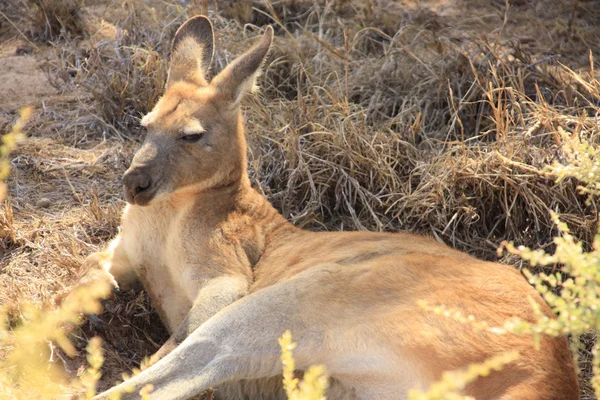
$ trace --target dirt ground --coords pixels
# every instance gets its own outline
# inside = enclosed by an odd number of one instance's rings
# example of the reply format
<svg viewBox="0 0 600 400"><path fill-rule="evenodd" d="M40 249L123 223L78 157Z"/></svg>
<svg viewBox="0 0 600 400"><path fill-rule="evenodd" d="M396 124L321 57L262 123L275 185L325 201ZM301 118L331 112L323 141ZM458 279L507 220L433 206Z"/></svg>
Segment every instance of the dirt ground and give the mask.
<svg viewBox="0 0 600 400"><path fill-rule="evenodd" d="M246 103L253 181L292 222L311 229L351 229L410 230L428 234L475 255L521 266L520 260L495 255L502 239L549 249L554 231L546 211L561 211L583 241L589 243L597 225L597 205L578 195L573 182L555 186L551 180L506 165L495 153L540 169L557 157L557 143L549 132L563 121L550 111L535 125L533 110L520 120L514 104L507 100L504 111L512 136L502 136L493 108L484 102L485 92L473 89L474 82L508 86L516 81L529 96L537 93L558 111L571 114L576 102L559 62L577 71L590 71L590 52L600 56L600 1L447 0L395 1L374 0L367 2L319 2L319 6L300 1L209 3L209 15L216 21L217 53L214 69L218 70L252 42L252 25L277 24L276 48L265 68L262 93ZM12 156L8 198L0 210L0 303L16 309L26 300L49 308L78 281L82 259L105 245L117 232L122 201L120 179L143 136L135 121L157 100L169 39L177 25L200 9L199 2L139 0L135 2L101 1L77 9L78 29L63 28L48 39L34 22L5 7L0 32L0 132L8 131L22 106L33 105L36 110L27 130L27 139ZM106 300L104 312L87 320L72 336L81 353L75 360L57 357L73 375L83 371L86 341L93 336L103 337L106 359L100 389L105 389L158 348L168 336L143 291L130 291ZM590 371L589 354L582 352L582 397L594 398L585 377ZM329 143L324 131L342 133ZM597 138L597 128L589 127L590 137ZM469 75L477 69L480 81ZM135 44L145 51L130 50Z"/></svg>

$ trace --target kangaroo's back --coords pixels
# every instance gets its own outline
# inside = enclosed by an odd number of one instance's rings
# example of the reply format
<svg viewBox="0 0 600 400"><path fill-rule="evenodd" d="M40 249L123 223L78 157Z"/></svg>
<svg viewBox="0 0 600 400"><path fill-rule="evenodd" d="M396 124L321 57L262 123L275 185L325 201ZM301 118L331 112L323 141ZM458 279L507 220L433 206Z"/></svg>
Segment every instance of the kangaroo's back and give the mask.
<svg viewBox="0 0 600 400"><path fill-rule="evenodd" d="M205 17L194 17L179 29L174 39L166 93L142 122L149 132L123 179L125 196L130 205L123 218L123 230L106 251L91 258L118 279L131 271L146 278L145 286L169 323L172 336L154 357L155 364L132 379L98 396L102 399L129 386L134 389L131 399L144 385L153 384L152 399L186 399L215 386L225 398L276 398L284 396L277 382L281 373L280 350L276 339L289 328L299 344L294 353L297 371L304 371L312 364L323 364L335 383L328 399L403 399L411 388L426 388L442 377L442 371L464 368L513 351L519 358L463 389L463 394L482 399L578 399L578 384L565 337L543 337L537 350L532 335L496 334L493 329L475 327L461 319L485 322L491 327L501 326L513 316L532 323L536 318L530 300L551 318L552 311L516 270L504 265L484 262L427 238L410 234L358 232L316 233L292 227L250 184L247 172L246 145L240 101L252 88L274 36L269 26L260 41L211 80L207 78L214 47L212 26ZM448 306L451 315L439 315L421 306ZM157 227L144 230L141 215ZM157 214L166 212L168 223L157 223ZM164 226L163 241L153 233ZM172 309L163 306L168 303L181 305Z"/></svg>

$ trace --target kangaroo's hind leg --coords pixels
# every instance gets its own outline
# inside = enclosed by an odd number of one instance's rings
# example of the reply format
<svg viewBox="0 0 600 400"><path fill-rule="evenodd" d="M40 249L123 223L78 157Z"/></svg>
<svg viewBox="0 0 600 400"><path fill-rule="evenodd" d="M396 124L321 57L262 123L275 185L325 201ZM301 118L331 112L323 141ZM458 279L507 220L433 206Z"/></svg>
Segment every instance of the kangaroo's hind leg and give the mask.
<svg viewBox="0 0 600 400"><path fill-rule="evenodd" d="M344 347L347 337L332 341L343 329L343 317L331 315L349 306L336 304L314 304L314 298L324 299L322 295L317 295L310 291L323 289L314 285L313 274L305 273L294 279L258 291L230 305L204 323L167 356L140 374L107 392L101 394L96 398L105 398L115 391L121 391L127 387L133 388L133 394L123 396L124 399L137 398L138 391L148 383L154 386L150 399L186 399L224 382L272 377L281 374L280 351L277 339L285 330L290 329L298 346L294 352L297 369L302 370L313 364L325 364L330 374L343 382L353 382L360 385L360 376L376 376L382 367L376 363L348 362L343 361L361 359L361 350L372 347L366 343L358 348L353 345ZM403 393L399 393L390 385L390 392L393 396L379 396L379 398L402 398ZM383 353L379 359L383 359L387 356Z"/></svg>

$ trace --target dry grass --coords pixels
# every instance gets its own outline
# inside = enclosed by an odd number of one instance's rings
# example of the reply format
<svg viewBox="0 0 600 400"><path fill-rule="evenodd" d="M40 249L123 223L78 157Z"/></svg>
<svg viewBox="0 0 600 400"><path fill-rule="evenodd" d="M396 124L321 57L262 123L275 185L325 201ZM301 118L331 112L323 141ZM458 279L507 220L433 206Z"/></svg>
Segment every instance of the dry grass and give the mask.
<svg viewBox="0 0 600 400"><path fill-rule="evenodd" d="M80 11L84 5L84 0L64 0L60 1L52 0L7 0L5 5L2 7L6 9L5 22L10 23L14 29L18 31L22 35L27 35L36 40L53 41L61 38L69 38L83 34L85 28L85 24L81 17Z"/></svg>
<svg viewBox="0 0 600 400"><path fill-rule="evenodd" d="M575 78L599 78L590 54L600 55L599 2L562 0L514 1L507 9L505 1L323 1L317 2L282 0L267 2L219 2L208 9L218 34L215 72L246 48L262 25L271 23L278 33L261 82L261 94L246 102L247 128L251 146L250 162L253 181L288 219L309 229L338 229L408 230L428 234L481 258L498 260L496 249L504 239L532 247L551 247L555 230L548 211L556 211L587 244L598 229L598 199L580 196L572 179L557 184L540 170L562 157L558 129L562 127L594 142L599 142L599 95ZM56 296L68 291L80 274L80 263L87 254L100 248L117 230L121 205L119 179L143 134L136 125L141 114L149 110L161 92L166 74L165 58L170 35L179 23L202 8L198 1L185 8L177 2L142 0L133 3L103 2L77 9L79 30L62 28L68 34L49 45L22 29L30 40L37 39L36 57L48 59L45 68L61 95L44 101L31 125L29 142L14 156L10 200L4 207L0 221L3 240L0 251L0 302L18 305L22 295L51 307ZM107 301L105 312L87 323L78 334L82 356L86 338L98 334L105 339L106 358L104 388L154 350L166 336L143 293L131 292ZM33 18L0 8L16 26ZM582 383L590 373L590 356L584 353ZM0 35L20 37L19 33L3 24ZM0 107L4 120L13 120L13 110ZM506 256L500 260L520 267L520 260ZM592 398L588 384L582 384L583 398ZM68 367L76 371L77 361Z"/></svg>

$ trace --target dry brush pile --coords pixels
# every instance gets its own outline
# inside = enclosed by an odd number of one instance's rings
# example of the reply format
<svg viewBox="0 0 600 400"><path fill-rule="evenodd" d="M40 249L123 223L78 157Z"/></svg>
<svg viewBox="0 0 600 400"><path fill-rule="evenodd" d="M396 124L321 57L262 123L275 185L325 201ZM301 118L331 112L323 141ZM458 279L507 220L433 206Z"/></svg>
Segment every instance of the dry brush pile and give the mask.
<svg viewBox="0 0 600 400"><path fill-rule="evenodd" d="M76 19L48 18L44 29L22 30L18 33L35 39L47 59L46 69L56 87L75 96L39 109L30 126L30 138L13 161L12 194L4 208L0 225L3 243L0 277L1 301L17 306L23 295L51 307L55 296L67 292L80 274L80 262L116 232L121 204L118 180L143 133L137 124L141 115L149 111L163 90L168 44L173 30L188 16L208 10L218 36L213 74L247 48L266 23L276 28L276 38L260 82L260 93L245 103L252 179L286 217L304 228L326 230L408 230L426 234L484 259L498 260L497 249L504 239L530 247L552 249L556 229L550 213L555 212L588 247L598 229L598 199L580 193L576 179L568 178L559 182L543 171L548 164L565 161L562 129L592 143L599 143L599 89L595 56L600 56L600 28L593 24L600 15L598 2L560 1L513 2L466 0L447 5L441 1L278 1L257 2L152 2L73 2L65 14ZM88 321L76 335L81 350L89 335L100 334L106 341L105 386L156 348L166 332L149 328L156 319L143 293L131 292L106 302L106 312ZM14 7L37 12L27 20L34 26L48 1L32 2L11 0ZM591 368L588 355L582 351L582 394L592 396L585 379ZM54 204L48 211L35 206L40 187ZM0 8L14 23L24 15ZM518 257L502 256L501 261L523 266Z"/></svg>

